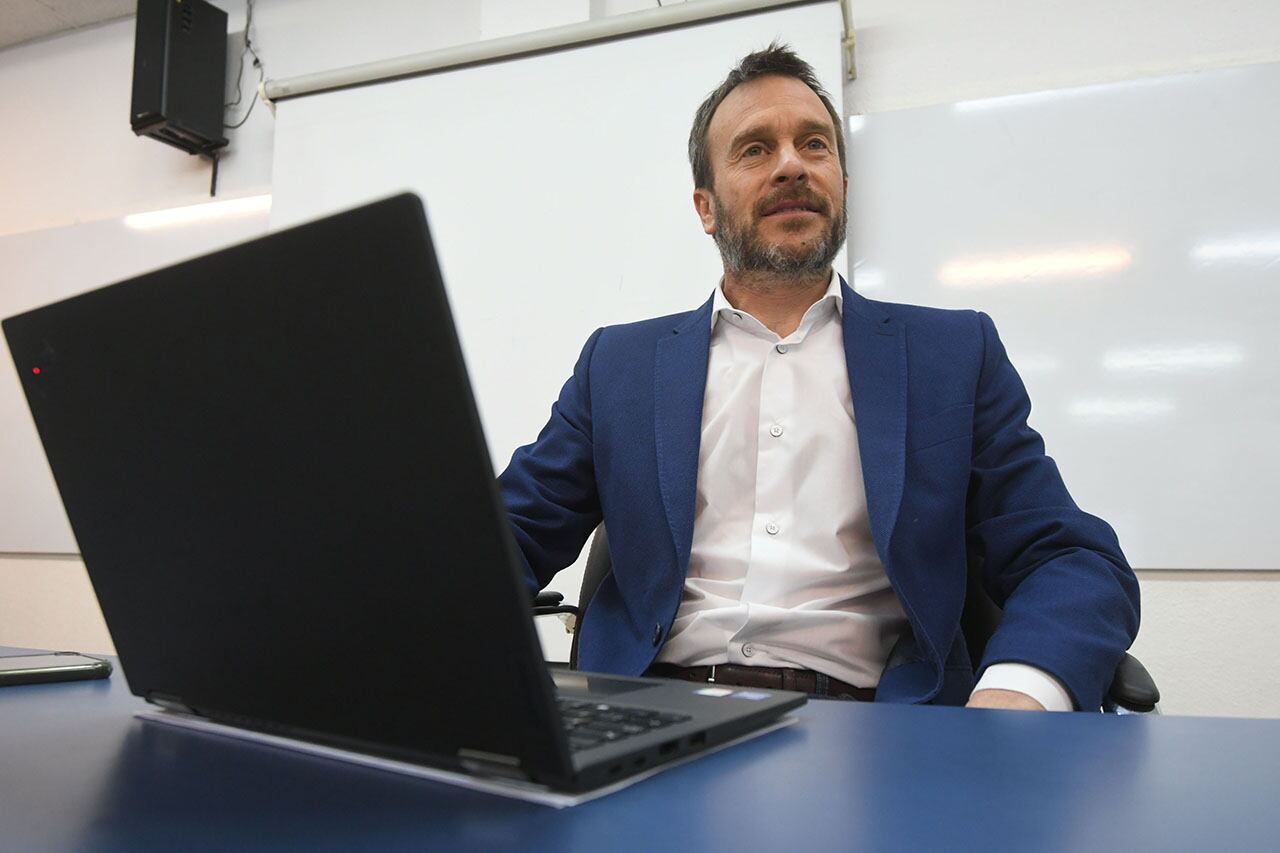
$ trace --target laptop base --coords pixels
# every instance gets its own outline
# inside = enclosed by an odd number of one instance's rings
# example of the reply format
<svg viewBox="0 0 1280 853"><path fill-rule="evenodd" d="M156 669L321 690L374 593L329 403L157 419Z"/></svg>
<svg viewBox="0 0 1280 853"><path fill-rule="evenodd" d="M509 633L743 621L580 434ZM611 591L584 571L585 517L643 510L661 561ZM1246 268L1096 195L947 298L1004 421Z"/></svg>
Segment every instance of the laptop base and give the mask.
<svg viewBox="0 0 1280 853"><path fill-rule="evenodd" d="M517 780L479 776L352 751L218 723L199 716L166 710L145 710L134 713L138 719L183 729L216 735L434 781L468 789L544 805L559 809L576 806L619 791L662 772L743 742L749 741L794 724L798 719L793 715L786 715L769 725L702 751L651 768L590 791L574 793L559 792L547 787Z"/></svg>

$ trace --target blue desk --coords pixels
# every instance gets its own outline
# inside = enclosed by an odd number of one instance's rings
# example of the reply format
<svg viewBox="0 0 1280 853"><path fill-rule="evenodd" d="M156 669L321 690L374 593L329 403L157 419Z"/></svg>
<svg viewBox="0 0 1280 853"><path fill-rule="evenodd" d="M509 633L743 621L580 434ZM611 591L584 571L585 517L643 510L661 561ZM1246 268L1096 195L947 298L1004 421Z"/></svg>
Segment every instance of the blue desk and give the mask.
<svg viewBox="0 0 1280 853"><path fill-rule="evenodd" d="M816 702L801 710L799 724L746 745L693 762L603 800L559 811L265 747L136 721L130 715L140 707L119 670L107 681L0 688L0 848L18 851L60 850L347 849L732 851L899 850L1275 850L1280 843L1280 721L1033 714Z"/></svg>

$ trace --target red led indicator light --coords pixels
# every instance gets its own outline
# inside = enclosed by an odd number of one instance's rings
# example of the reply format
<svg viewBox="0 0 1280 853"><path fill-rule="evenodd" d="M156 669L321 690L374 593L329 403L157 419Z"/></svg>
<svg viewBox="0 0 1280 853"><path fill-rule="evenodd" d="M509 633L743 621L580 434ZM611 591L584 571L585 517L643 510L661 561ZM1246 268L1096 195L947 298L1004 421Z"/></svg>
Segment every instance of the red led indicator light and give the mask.
<svg viewBox="0 0 1280 853"><path fill-rule="evenodd" d="M37 375L41 374L41 369L38 367L33 367L32 372Z"/></svg>

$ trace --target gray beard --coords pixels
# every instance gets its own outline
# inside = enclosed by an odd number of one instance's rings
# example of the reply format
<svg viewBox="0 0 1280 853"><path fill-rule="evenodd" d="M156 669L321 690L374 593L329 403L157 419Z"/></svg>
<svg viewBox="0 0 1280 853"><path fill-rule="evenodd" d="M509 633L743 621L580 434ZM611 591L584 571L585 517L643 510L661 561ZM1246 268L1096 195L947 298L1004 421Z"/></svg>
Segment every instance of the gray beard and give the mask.
<svg viewBox="0 0 1280 853"><path fill-rule="evenodd" d="M718 227L713 237L721 253L725 270L732 273L765 272L787 275L823 271L828 269L845 241L847 226L847 209L843 207L839 216L834 219L828 232L810 246L797 253L787 253L777 246L764 244L749 226L733 219L718 198L713 198L713 206Z"/></svg>

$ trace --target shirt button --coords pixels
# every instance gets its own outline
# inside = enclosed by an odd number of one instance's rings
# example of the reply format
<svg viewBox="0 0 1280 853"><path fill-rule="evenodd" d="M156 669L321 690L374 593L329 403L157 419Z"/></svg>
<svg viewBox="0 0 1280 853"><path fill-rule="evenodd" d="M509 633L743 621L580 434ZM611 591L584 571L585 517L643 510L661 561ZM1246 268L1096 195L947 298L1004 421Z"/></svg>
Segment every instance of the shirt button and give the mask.
<svg viewBox="0 0 1280 853"><path fill-rule="evenodd" d="M765 526L766 531L771 535L775 535L779 532L780 528L777 524L773 522L768 522Z"/></svg>
<svg viewBox="0 0 1280 853"><path fill-rule="evenodd" d="M754 655L755 650L753 646L749 643L743 645L741 650L743 655L749 657Z"/></svg>
<svg viewBox="0 0 1280 853"><path fill-rule="evenodd" d="M784 344L778 344L774 347L779 354L786 354L788 351L788 346Z"/></svg>
<svg viewBox="0 0 1280 853"><path fill-rule="evenodd" d="M771 426L769 430L770 434L774 437L780 437L784 431L782 426L774 424L776 425Z"/></svg>

